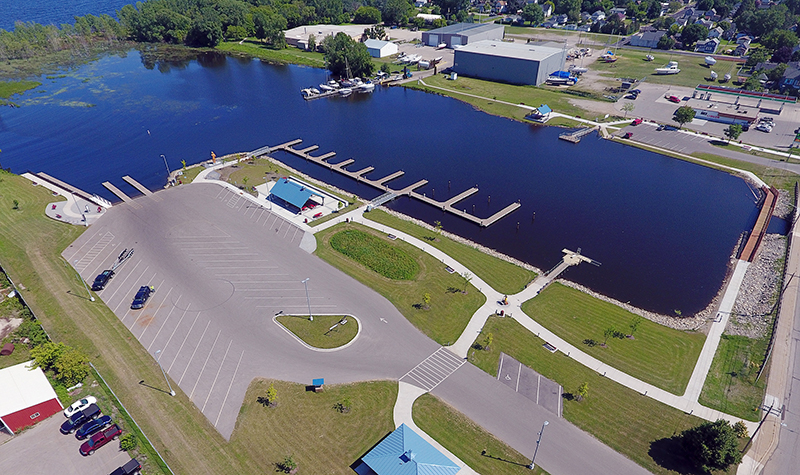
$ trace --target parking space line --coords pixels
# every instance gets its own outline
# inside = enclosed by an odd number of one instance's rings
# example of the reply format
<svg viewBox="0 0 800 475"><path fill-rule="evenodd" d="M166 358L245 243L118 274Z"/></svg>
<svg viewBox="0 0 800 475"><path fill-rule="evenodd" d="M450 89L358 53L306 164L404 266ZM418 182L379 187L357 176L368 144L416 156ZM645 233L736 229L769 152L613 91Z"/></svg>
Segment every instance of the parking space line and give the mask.
<svg viewBox="0 0 800 475"><path fill-rule="evenodd" d="M297 296L247 296L243 298L246 300L269 300L290 299L304 299L305 301L305 296L301 294ZM324 300L326 297L311 297L310 300Z"/></svg>
<svg viewBox="0 0 800 475"><path fill-rule="evenodd" d="M307 309L307 305L304 304L290 305L283 304L282 306L286 308L294 308ZM311 305L311 307L316 309L327 308L337 308L337 305ZM254 308L275 308L275 305L263 305L261 306L257 306Z"/></svg>
<svg viewBox="0 0 800 475"><path fill-rule="evenodd" d="M114 313L116 314L119 307L125 300L123 296L115 307L114 309ZM142 278L140 277L145 274L149 268L149 266L147 266L139 275L140 276L136 279ZM129 295L126 293L122 295ZM125 282L124 280L123 285ZM130 277L130 276L131 275L127 276ZM126 280L127 282L127 277Z"/></svg>
<svg viewBox="0 0 800 475"><path fill-rule="evenodd" d="M284 234L283 238L285 239L288 234L288 231L293 227L290 225L286 227L288 228L287 229Z"/></svg>
<svg viewBox="0 0 800 475"><path fill-rule="evenodd" d="M166 318L160 327L157 333L146 349L149 351L152 345L158 337L163 329L166 325L178 303L182 297L181 293L171 308ZM144 344L143 343L140 336L140 343ZM185 316L186 311L184 311ZM180 322L177 324L180 325ZM144 331L142 335L143 337Z"/></svg>
<svg viewBox="0 0 800 475"><path fill-rule="evenodd" d="M142 344L143 340L143 337L146 331L151 325L153 320L155 321L158 310L156 310L152 316L151 324L145 325L144 329L140 335L139 335L138 339ZM159 306L159 311L163 306L167 301L169 295L174 288L175 287L171 287L167 293L164 299ZM166 318L168 318L175 306L171 306L170 310ZM163 285L163 280L162 283Z"/></svg>
<svg viewBox="0 0 800 475"><path fill-rule="evenodd" d="M122 282L114 291L108 299L109 300L103 299L106 303L107 305L111 305L110 304L119 289L123 287L125 283L130 276L136 269L142 261L140 260L139 260L131 271Z"/></svg>
<svg viewBox="0 0 800 475"><path fill-rule="evenodd" d="M107 231L96 244L76 263L75 268L81 271L85 271L90 265L114 239L114 235ZM84 263L83 260L90 256L92 257ZM98 249L95 249L99 246L102 246Z"/></svg>
<svg viewBox="0 0 800 475"><path fill-rule="evenodd" d="M497 374L497 379L499 380L502 373L502 371L505 353L501 353L501 357Z"/></svg>
<svg viewBox="0 0 800 475"><path fill-rule="evenodd" d="M221 187L221 189L217 196L216 195L217 200L224 192L228 191L227 188L223 187Z"/></svg>
<svg viewBox="0 0 800 475"><path fill-rule="evenodd" d="M296 228L295 232L292 237L290 242L293 242L297 234L297 233L300 229L301 228Z"/></svg>
<svg viewBox="0 0 800 475"><path fill-rule="evenodd" d="M522 365L520 362L518 370L518 375L516 381L515 391L518 392L520 376L521 376L521 369ZM538 395L537 398L538 400Z"/></svg>
<svg viewBox="0 0 800 475"><path fill-rule="evenodd" d="M208 394L201 411L202 412L204 411L208 401L217 381L219 375L223 366L233 340L230 340L224 356L222 362L221 362L211 387L209 390Z"/></svg>
<svg viewBox="0 0 800 475"><path fill-rule="evenodd" d="M219 330L217 335L212 346L211 350L208 352L207 357L201 369L201 371L196 380L192 391L189 396L190 400L193 400L193 395L197 385L202 377L203 374L206 368L211 355L212 355L216 344L221 333L221 330Z"/></svg>
<svg viewBox="0 0 800 475"><path fill-rule="evenodd" d="M114 244L108 251L109 251L106 256L99 260L98 264L95 267L92 272L88 273L87 280L92 279L92 277L96 277L100 273L100 269L110 269L110 265L108 266L104 265L104 261L115 255L118 244Z"/></svg>
<svg viewBox="0 0 800 475"><path fill-rule="evenodd" d="M184 312L177 326L173 330L170 337L167 341L164 346L165 351L181 324L183 319L188 311L188 307ZM199 318L199 314L203 312L198 312L189 330L185 335L184 339L184 343L192 331L194 326ZM173 364L181 350L183 346L183 342L171 364L167 371L169 373Z"/></svg>
<svg viewBox="0 0 800 475"><path fill-rule="evenodd" d="M271 262L271 259L233 259L237 255L232 255L224 254L225 259L195 259L194 261L198 263L202 263L225 262L235 262L240 260L246 262ZM249 254L240 254L243 255L260 255L256 253L251 253Z"/></svg>
<svg viewBox="0 0 800 475"><path fill-rule="evenodd" d="M210 325L210 320L209 320L200 339L196 345L187 365L184 370L178 383L179 386L184 376L186 371L191 364L195 354L201 343L207 330ZM182 350L183 345L182 343L181 348ZM186 340L185 338L184 344ZM177 360L177 354L176 357ZM187 336L188 338L188 333Z"/></svg>
<svg viewBox="0 0 800 475"><path fill-rule="evenodd" d="M215 428L216 427L226 402L234 381L244 354L244 349L241 354L235 370L227 391L223 400L220 410L214 424Z"/></svg>
<svg viewBox="0 0 800 475"><path fill-rule="evenodd" d="M157 273L155 270L151 278L145 280L148 282L154 278L156 277ZM126 301L123 298L117 305L114 312L116 313L116 309L120 306L119 305ZM138 290L138 286L135 285L133 291L134 296L136 295L135 294ZM146 271L147 271L147 267L142 274L143 276ZM124 323L124 319L123 317L123 321Z"/></svg>
<svg viewBox="0 0 800 475"><path fill-rule="evenodd" d="M101 232L102 232L102 229L97 229L91 237L87 237L83 244L70 255L67 259L69 261L73 260L90 241L91 243L93 239Z"/></svg>

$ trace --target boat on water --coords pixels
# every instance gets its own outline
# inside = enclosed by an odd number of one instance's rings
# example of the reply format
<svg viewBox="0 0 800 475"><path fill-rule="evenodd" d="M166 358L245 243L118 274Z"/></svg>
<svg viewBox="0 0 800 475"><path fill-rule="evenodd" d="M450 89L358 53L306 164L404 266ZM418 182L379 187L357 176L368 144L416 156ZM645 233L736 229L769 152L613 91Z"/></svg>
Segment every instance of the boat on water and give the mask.
<svg viewBox="0 0 800 475"><path fill-rule="evenodd" d="M351 88L347 87L343 87L338 90L338 93L342 96L347 96L351 94L352 94L353 90Z"/></svg>
<svg viewBox="0 0 800 475"><path fill-rule="evenodd" d="M681 71L678 67L678 63L675 61L670 61L666 66L659 68L655 68L655 74L660 75L666 75L677 74Z"/></svg>
<svg viewBox="0 0 800 475"><path fill-rule="evenodd" d="M365 82L358 87L358 91L367 93L369 92L373 92L375 88L374 84L370 82Z"/></svg>
<svg viewBox="0 0 800 475"><path fill-rule="evenodd" d="M319 89L313 88L308 89L314 94L319 94L321 93Z"/></svg>
<svg viewBox="0 0 800 475"><path fill-rule="evenodd" d="M715 65L717 61L716 59L710 56L706 56L704 59L706 65L711 66Z"/></svg>
<svg viewBox="0 0 800 475"><path fill-rule="evenodd" d="M338 82L334 80L329 80L326 84L334 89L338 89L340 86Z"/></svg>
<svg viewBox="0 0 800 475"><path fill-rule="evenodd" d="M329 92L334 90L335 89L331 86L327 84L321 84L320 83L319 88L321 91Z"/></svg>
<svg viewBox="0 0 800 475"><path fill-rule="evenodd" d="M340 83L342 88L351 88L356 84L350 79L343 79Z"/></svg>
<svg viewBox="0 0 800 475"><path fill-rule="evenodd" d="M313 95L314 95L311 89L310 88L306 88L301 90L301 94L305 97L309 97Z"/></svg>

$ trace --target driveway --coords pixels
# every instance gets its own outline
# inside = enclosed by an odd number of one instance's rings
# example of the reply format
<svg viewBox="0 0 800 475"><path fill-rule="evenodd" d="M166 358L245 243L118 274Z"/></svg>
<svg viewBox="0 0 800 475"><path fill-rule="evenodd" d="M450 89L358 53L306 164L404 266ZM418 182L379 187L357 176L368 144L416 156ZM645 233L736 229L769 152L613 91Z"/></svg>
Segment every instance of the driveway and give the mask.
<svg viewBox="0 0 800 475"><path fill-rule="evenodd" d="M0 466L5 474L50 475L56 473L63 475L107 474L128 461L131 457L125 452L120 450L118 441L112 441L90 456L82 456L79 452L79 447L83 442L76 439L74 434L64 435L59 432L60 425L65 421L63 414L58 413L0 445Z"/></svg>

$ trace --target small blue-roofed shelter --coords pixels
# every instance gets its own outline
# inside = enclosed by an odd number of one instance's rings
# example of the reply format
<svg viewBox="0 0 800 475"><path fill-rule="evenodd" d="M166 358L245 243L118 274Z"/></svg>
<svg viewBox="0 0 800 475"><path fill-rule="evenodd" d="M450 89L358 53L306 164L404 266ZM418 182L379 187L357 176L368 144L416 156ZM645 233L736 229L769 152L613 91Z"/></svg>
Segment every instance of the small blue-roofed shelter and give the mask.
<svg viewBox="0 0 800 475"><path fill-rule="evenodd" d="M288 204L301 210L312 196L317 196L322 197L321 194L296 181L286 178L280 178L273 186L270 191L271 196L275 197Z"/></svg>
<svg viewBox="0 0 800 475"><path fill-rule="evenodd" d="M453 462L415 432L404 424L402 424L362 458L362 462L368 466L372 473L379 475L455 475L461 468ZM357 469L357 473L365 473Z"/></svg>
<svg viewBox="0 0 800 475"><path fill-rule="evenodd" d="M526 119L535 121L540 122L544 122L548 119L550 114L552 110L548 105L542 104L525 117Z"/></svg>

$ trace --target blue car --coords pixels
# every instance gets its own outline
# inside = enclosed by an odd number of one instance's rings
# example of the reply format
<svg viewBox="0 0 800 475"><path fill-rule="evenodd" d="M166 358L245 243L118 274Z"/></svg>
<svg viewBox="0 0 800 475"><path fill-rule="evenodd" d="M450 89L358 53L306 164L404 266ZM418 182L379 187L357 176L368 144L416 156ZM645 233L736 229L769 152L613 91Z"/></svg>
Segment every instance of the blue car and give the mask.
<svg viewBox="0 0 800 475"><path fill-rule="evenodd" d="M133 310L140 309L144 307L147 301L155 290L154 286L142 286L140 288L135 296L130 308Z"/></svg>
<svg viewBox="0 0 800 475"><path fill-rule="evenodd" d="M101 430L111 424L112 420L111 416L105 415L101 417L88 422L83 425L75 434L77 439L82 440L95 433Z"/></svg>

